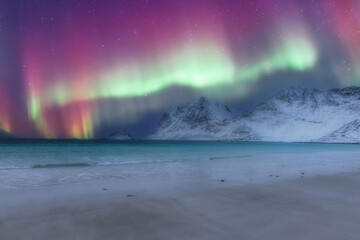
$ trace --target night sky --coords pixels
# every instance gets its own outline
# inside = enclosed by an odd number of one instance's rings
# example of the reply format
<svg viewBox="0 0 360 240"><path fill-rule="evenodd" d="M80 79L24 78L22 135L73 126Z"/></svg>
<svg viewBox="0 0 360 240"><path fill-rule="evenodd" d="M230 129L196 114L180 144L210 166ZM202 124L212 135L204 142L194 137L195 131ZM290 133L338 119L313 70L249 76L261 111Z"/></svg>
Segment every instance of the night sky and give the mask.
<svg viewBox="0 0 360 240"><path fill-rule="evenodd" d="M145 137L155 126L163 111L178 104L194 100L201 95L229 105L239 112L248 108L272 94L290 86L314 87L322 89L359 85L360 69L360 1L355 0L155 0L0 0L0 129L22 137L71 138L90 138L103 136L114 130L123 128L129 130L137 137Z"/></svg>

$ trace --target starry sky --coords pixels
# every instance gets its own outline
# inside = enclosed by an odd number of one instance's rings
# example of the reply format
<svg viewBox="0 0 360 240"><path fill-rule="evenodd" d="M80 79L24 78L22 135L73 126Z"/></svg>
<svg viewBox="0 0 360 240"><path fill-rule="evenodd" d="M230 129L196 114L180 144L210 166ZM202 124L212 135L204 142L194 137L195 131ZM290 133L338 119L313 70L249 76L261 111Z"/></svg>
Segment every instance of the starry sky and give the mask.
<svg viewBox="0 0 360 240"><path fill-rule="evenodd" d="M360 69L360 1L354 0L123 0L1 0L0 5L0 129L20 137L71 138L87 139L105 136L115 129L127 129L137 137L145 137L156 125L163 111L182 103L204 96L229 105L237 112L247 109L275 92L291 86L313 87L322 89L359 85Z"/></svg>

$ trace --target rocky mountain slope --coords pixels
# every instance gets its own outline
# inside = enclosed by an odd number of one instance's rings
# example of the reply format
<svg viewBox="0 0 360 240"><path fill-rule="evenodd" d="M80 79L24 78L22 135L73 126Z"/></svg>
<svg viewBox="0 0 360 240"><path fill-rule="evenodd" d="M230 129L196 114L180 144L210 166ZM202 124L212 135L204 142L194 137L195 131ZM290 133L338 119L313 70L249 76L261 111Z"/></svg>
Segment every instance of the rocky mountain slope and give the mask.
<svg viewBox="0 0 360 240"><path fill-rule="evenodd" d="M319 139L320 142L330 142L337 143L335 142L348 143L356 143L360 142L359 138L360 134L360 120L358 119L347 124L327 135Z"/></svg>
<svg viewBox="0 0 360 240"><path fill-rule="evenodd" d="M164 113L159 123L158 127L150 137L152 139L162 139L185 140L189 139L196 140L211 139L218 135L222 130L221 124L224 120L234 118L229 108L218 103L215 103L202 97L197 101L187 104L183 104L172 110Z"/></svg>

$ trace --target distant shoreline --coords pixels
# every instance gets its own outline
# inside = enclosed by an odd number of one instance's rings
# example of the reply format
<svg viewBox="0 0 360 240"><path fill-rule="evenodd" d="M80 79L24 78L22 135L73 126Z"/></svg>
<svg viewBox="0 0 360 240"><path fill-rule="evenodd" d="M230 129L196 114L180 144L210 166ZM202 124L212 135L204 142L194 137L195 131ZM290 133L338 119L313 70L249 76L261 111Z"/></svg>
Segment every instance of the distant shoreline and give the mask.
<svg viewBox="0 0 360 240"><path fill-rule="evenodd" d="M198 143L196 142L203 143L201 142L208 143L212 142L217 143L219 142L224 143L243 143L247 144L251 143L256 144L256 143L263 144L356 144L360 144L360 142L318 142L314 141L306 142L291 142L273 141L275 142L269 141L250 141L228 140L160 140L146 139L124 140L118 140L102 138L100 139L71 139L61 138L57 139L35 138L0 138L0 143L12 142L35 143L37 142L42 143L72 142L77 143L136 143L194 143Z"/></svg>

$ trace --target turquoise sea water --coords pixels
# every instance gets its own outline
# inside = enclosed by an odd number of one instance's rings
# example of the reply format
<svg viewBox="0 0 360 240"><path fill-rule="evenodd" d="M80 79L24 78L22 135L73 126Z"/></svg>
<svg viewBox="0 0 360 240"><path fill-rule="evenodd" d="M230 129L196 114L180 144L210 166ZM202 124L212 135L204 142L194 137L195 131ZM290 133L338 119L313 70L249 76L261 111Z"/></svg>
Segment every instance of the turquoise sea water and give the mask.
<svg viewBox="0 0 360 240"><path fill-rule="evenodd" d="M242 183L247 182L270 182L277 176L282 179L289 178L304 177L301 173L311 176L360 170L360 145L354 144L320 144L298 143L257 143L235 142L172 142L150 141L121 142L111 141L85 141L63 140L59 141L29 140L18 140L16 141L0 141L0 187L21 187L51 185L101 179L135 179L140 177L150 179L158 178L168 180L178 180L198 178L215 180L221 178L225 178L232 182Z"/></svg>
<svg viewBox="0 0 360 240"><path fill-rule="evenodd" d="M291 154L343 152L349 153L354 152L360 152L360 145L354 144L323 144L301 143L258 143L236 142L172 142L150 141L123 142L111 141L96 141L52 140L48 141L42 140L22 140L17 141L0 141L0 169L62 167L97 165L118 165L122 164L158 162L212 160L240 157L245 157L280 154Z"/></svg>

